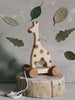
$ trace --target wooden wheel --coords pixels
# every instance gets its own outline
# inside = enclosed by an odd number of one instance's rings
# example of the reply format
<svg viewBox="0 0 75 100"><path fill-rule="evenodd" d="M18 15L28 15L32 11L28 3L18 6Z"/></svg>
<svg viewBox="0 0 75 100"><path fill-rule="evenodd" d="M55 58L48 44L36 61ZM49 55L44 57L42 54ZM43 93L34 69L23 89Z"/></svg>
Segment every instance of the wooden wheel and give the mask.
<svg viewBox="0 0 75 100"><path fill-rule="evenodd" d="M31 69L29 68L31 67L27 64L26 64L22 66L22 71L27 70Z"/></svg>
<svg viewBox="0 0 75 100"><path fill-rule="evenodd" d="M25 71L28 78L29 77L30 65L26 64L22 66L22 71L26 70Z"/></svg>
<svg viewBox="0 0 75 100"><path fill-rule="evenodd" d="M49 69L48 73L54 76L56 76L60 74L60 71L59 67L55 66L53 66L53 67Z"/></svg>
<svg viewBox="0 0 75 100"><path fill-rule="evenodd" d="M36 68L34 68L29 71L29 76L32 78L34 78L38 76L38 72Z"/></svg>
<svg viewBox="0 0 75 100"><path fill-rule="evenodd" d="M23 72L25 69L27 77L29 77L33 78L37 77L38 73L37 69L35 68L31 68L30 65L27 64L23 65L22 70Z"/></svg>

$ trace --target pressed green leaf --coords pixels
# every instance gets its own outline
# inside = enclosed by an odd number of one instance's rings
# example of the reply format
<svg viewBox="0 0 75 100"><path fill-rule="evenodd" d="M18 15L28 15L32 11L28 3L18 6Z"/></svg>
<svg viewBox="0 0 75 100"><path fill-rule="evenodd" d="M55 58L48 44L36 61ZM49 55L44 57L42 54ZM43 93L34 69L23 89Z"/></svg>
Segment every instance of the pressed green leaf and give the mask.
<svg viewBox="0 0 75 100"><path fill-rule="evenodd" d="M6 23L10 25L15 26L19 25L19 23L14 19L10 17L5 16L1 18L6 22Z"/></svg>
<svg viewBox="0 0 75 100"><path fill-rule="evenodd" d="M34 8L31 10L30 17L31 15L31 20L32 20L40 16L41 14L41 6L38 6Z"/></svg>
<svg viewBox="0 0 75 100"><path fill-rule="evenodd" d="M70 51L66 51L64 54L67 59L70 60L75 60L75 54L74 53Z"/></svg>
<svg viewBox="0 0 75 100"><path fill-rule="evenodd" d="M54 25L57 23L64 21L68 14L68 9L64 7L62 7L58 9L54 15L53 19L54 23Z"/></svg>
<svg viewBox="0 0 75 100"><path fill-rule="evenodd" d="M7 37L8 40L14 44L14 45L19 47L24 46L24 44L22 40L14 39L16 38Z"/></svg>
<svg viewBox="0 0 75 100"><path fill-rule="evenodd" d="M75 28L72 28L64 31L60 31L56 36L57 43L58 42L60 42L65 40L69 35L70 33L71 35L71 31L72 33L75 29Z"/></svg>
<svg viewBox="0 0 75 100"><path fill-rule="evenodd" d="M44 65L45 65L45 62L41 60L40 62L39 60L39 64Z"/></svg>

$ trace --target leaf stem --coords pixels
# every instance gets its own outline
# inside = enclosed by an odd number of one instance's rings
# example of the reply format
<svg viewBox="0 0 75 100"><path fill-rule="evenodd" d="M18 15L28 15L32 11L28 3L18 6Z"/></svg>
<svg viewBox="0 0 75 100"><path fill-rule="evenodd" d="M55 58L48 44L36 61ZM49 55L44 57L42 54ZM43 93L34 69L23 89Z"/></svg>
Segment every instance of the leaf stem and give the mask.
<svg viewBox="0 0 75 100"><path fill-rule="evenodd" d="M1 15L0 14L0 18L3 18L5 16Z"/></svg>
<svg viewBox="0 0 75 100"><path fill-rule="evenodd" d="M63 50L59 50L59 51L64 53L64 51Z"/></svg>
<svg viewBox="0 0 75 100"><path fill-rule="evenodd" d="M45 1L43 1L40 6L43 6L44 2Z"/></svg>

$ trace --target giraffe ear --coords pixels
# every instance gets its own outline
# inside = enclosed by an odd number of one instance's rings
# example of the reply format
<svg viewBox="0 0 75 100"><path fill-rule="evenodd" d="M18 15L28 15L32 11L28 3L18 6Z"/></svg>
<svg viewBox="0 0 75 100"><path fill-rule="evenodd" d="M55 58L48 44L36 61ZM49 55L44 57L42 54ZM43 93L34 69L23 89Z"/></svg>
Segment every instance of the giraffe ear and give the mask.
<svg viewBox="0 0 75 100"><path fill-rule="evenodd" d="M35 22L33 20L32 24L35 25Z"/></svg>
<svg viewBox="0 0 75 100"><path fill-rule="evenodd" d="M37 22L36 20L36 24L39 24L38 20Z"/></svg>

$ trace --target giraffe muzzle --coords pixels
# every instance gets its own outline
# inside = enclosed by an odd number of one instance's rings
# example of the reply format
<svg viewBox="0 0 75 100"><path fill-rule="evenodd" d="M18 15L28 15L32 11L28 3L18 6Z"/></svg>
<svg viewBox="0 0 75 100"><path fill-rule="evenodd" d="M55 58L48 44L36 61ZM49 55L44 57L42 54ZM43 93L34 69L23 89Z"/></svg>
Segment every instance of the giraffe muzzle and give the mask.
<svg viewBox="0 0 75 100"><path fill-rule="evenodd" d="M29 33L33 33L32 32L29 28L28 31Z"/></svg>

